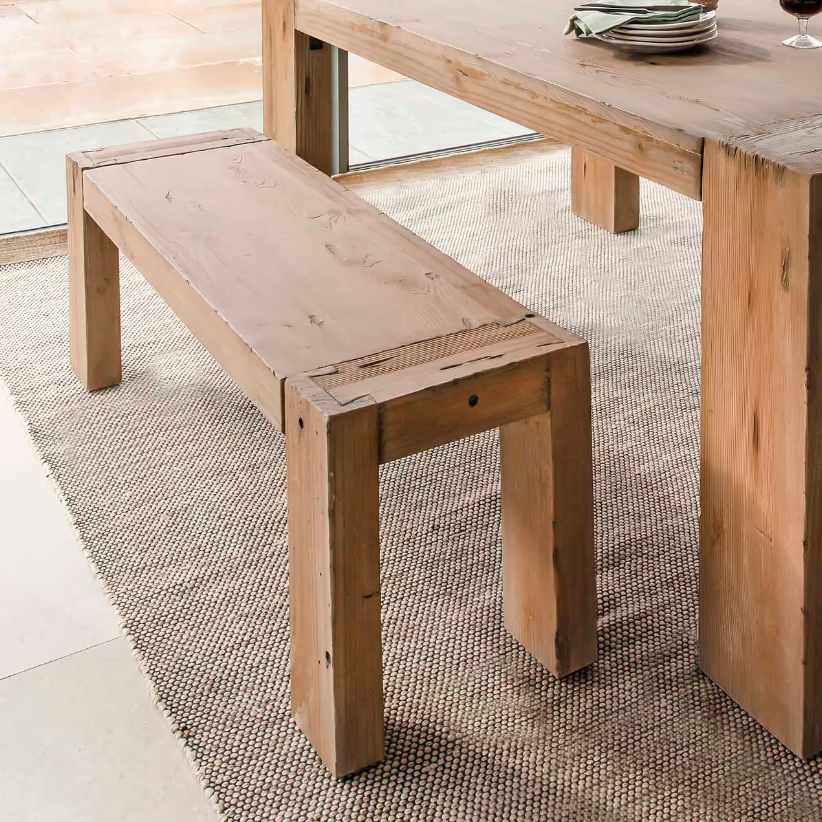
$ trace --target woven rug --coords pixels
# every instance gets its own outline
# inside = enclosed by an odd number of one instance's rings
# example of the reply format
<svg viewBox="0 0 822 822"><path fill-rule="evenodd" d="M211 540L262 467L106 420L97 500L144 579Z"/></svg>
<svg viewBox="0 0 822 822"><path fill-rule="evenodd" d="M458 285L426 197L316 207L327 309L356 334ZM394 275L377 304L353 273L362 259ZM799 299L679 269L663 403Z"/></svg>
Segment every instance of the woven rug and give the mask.
<svg viewBox="0 0 822 822"><path fill-rule="evenodd" d="M329 777L289 715L285 444L129 265L123 264L124 383L116 389L85 395L68 369L66 259L0 267L0 373L61 493L91 562L96 567L161 707L226 820L517 820L757 821L821 820L822 763L796 759L699 672L696 655L698 539L699 273L701 222L700 205L650 184L642 188L642 230L616 238L570 215L568 157L563 151L518 163L364 191L373 203L531 308L589 339L593 356L599 630L599 663L563 681L554 680L503 630L497 439L494 431L381 468L382 587L387 749L384 764L337 783Z"/></svg>

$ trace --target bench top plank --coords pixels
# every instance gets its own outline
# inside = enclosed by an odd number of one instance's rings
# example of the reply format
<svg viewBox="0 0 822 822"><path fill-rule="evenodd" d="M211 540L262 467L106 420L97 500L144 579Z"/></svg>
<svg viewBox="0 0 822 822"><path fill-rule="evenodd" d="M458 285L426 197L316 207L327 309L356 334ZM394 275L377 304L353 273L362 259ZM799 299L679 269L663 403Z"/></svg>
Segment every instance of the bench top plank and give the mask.
<svg viewBox="0 0 822 822"><path fill-rule="evenodd" d="M289 376L495 322L509 322L528 313L525 308L273 142L263 141L87 170L85 187L99 190L104 200L127 219L280 379Z"/></svg>

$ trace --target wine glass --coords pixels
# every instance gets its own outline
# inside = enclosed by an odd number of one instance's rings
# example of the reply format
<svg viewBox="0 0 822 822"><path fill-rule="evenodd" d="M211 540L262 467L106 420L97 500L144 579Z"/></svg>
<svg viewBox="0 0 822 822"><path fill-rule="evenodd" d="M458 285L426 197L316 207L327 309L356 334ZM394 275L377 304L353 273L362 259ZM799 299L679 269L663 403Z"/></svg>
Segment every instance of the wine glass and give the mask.
<svg viewBox="0 0 822 822"><path fill-rule="evenodd" d="M812 37L808 34L809 18L822 12L822 0L779 0L782 9L798 18L800 34L782 42L786 46L799 49L809 49L822 47L822 41Z"/></svg>

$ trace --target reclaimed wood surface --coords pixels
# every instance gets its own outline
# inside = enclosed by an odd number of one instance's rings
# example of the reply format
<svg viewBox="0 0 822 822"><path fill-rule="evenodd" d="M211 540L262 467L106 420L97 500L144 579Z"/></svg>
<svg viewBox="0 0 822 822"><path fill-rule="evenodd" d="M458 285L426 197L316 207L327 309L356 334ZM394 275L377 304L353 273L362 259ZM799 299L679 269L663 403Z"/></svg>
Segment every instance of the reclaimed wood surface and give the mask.
<svg viewBox="0 0 822 822"><path fill-rule="evenodd" d="M258 142L88 170L85 185L131 221L135 228L230 327L241 330L244 341L278 378L523 314L523 307L270 140Z"/></svg>
<svg viewBox="0 0 822 822"><path fill-rule="evenodd" d="M702 288L703 321L700 630L700 660L706 673L799 756L810 757L822 748L822 121L822 117L782 124L725 142L709 141L706 151L705 222Z"/></svg>
<svg viewBox="0 0 822 822"><path fill-rule="evenodd" d="M440 3L435 0L419 0L412 7L398 0L295 0L296 28L547 135L599 155L624 169L696 198L701 198L701 159L703 138L746 133L764 124L822 113L822 55L786 50L780 42L794 32L795 24L772 0L724 0L718 16L721 37L709 46L686 54L632 56L601 43L582 41L561 34L571 7L553 3L518 3L514 15L506 4L487 2Z"/></svg>
<svg viewBox="0 0 822 822"><path fill-rule="evenodd" d="M298 57L295 50L296 34L294 27L294 0L262 0L262 48L263 70L263 96L266 102L263 112L263 131L269 137L277 141L288 150L296 153L297 147L297 98L296 77Z"/></svg>
<svg viewBox="0 0 822 822"><path fill-rule="evenodd" d="M286 441L288 484L289 548L289 603L291 630L291 712L331 773L339 778L382 760L384 743L380 595L378 439L378 411L373 401L367 400L344 407L325 397L324 392L308 379L296 377L286 382Z"/></svg>
<svg viewBox="0 0 822 822"><path fill-rule="evenodd" d="M571 345L554 351L550 360L549 411L500 427L504 621L507 629L555 676L564 676L591 664L597 658L595 562L589 354L587 345Z"/></svg>
<svg viewBox="0 0 822 822"><path fill-rule="evenodd" d="M216 148L239 145L252 142L258 142L266 138L254 129L246 128L167 138L131 144L110 146L99 149L79 152L72 155L85 170L107 166L163 157L176 156L196 151L206 151Z"/></svg>
<svg viewBox="0 0 822 822"><path fill-rule="evenodd" d="M68 211L69 297L69 320L71 365L76 375L87 390L94 390L118 384L122 377L121 352L119 256L117 247L84 207L84 191L85 177L83 165L70 155L66 160Z"/></svg>
<svg viewBox="0 0 822 822"><path fill-rule="evenodd" d="M264 98L269 102L264 107L264 133L329 176L334 170L334 104L333 49L328 45L294 29L294 0L263 0L262 9L263 28Z"/></svg>
<svg viewBox="0 0 822 822"><path fill-rule="evenodd" d="M573 213L613 233L621 233L637 229L640 222L640 183L637 175L616 166L609 161L575 147L572 152L571 187L571 206Z"/></svg>
<svg viewBox="0 0 822 822"><path fill-rule="evenodd" d="M579 338L554 325L545 330L537 325L541 318L528 318L509 324L493 324L385 352L357 361L323 369L314 379L334 398L344 405L366 395L379 404L380 414L379 446L380 462L388 462L468 436L542 413L549 407L551 361L562 348L584 345ZM346 380L340 382L341 371Z"/></svg>

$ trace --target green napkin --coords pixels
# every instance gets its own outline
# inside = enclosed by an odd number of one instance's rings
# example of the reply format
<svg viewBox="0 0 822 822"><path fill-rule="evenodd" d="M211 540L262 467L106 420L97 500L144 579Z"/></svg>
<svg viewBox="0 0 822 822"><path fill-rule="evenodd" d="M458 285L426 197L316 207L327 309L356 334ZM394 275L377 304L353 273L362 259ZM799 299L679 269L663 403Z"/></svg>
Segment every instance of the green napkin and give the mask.
<svg viewBox="0 0 822 822"><path fill-rule="evenodd" d="M598 35L620 26L638 21L649 23L683 22L698 19L704 10L702 6L686 0L669 0L657 3L649 2L646 6L634 0L603 0L603 2L591 3L578 7L566 26L565 35L573 32L578 36L587 36Z"/></svg>

